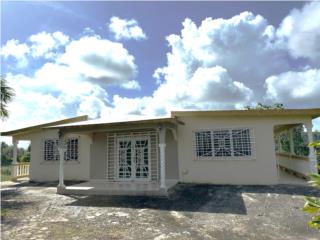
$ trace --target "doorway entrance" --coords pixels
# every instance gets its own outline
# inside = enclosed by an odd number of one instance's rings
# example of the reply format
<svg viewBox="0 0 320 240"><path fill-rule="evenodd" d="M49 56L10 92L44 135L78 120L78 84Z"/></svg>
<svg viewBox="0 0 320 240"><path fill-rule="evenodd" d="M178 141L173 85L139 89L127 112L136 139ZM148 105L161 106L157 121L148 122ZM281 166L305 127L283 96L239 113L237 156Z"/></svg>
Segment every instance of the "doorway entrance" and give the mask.
<svg viewBox="0 0 320 240"><path fill-rule="evenodd" d="M117 176L118 180L123 181L135 181L140 180L145 181L150 179L150 139L147 137L131 137L129 138L118 138L117 143L117 151L118 155L117 160L118 165L117 170Z"/></svg>

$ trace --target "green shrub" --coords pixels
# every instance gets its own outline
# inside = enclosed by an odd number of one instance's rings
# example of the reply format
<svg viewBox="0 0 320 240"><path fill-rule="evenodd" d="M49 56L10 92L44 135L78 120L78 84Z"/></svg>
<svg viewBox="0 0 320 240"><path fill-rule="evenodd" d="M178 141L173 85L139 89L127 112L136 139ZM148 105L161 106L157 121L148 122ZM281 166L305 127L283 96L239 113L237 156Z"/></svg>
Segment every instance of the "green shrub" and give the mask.
<svg viewBox="0 0 320 240"><path fill-rule="evenodd" d="M320 230L320 198L310 197L305 197L306 202L303 208L303 210L307 213L311 214L312 216L311 220L308 223L309 226ZM311 174L309 183L313 186L317 188L320 188L320 175L318 174ZM316 147L314 148L320 147L320 141L315 141L317 142L310 143L309 146L311 146ZM318 164L318 168L320 167Z"/></svg>

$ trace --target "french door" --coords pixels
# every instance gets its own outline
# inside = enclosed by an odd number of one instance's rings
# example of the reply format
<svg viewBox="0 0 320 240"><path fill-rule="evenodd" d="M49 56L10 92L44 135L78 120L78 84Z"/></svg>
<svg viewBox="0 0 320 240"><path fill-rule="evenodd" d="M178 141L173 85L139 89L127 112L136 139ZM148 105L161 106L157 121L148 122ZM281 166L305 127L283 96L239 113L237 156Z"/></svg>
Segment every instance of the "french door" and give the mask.
<svg viewBox="0 0 320 240"><path fill-rule="evenodd" d="M124 181L129 180L146 180L150 179L150 139L147 137L141 137L137 138L118 138L117 143L117 153L118 151L117 158L117 176L118 180Z"/></svg>

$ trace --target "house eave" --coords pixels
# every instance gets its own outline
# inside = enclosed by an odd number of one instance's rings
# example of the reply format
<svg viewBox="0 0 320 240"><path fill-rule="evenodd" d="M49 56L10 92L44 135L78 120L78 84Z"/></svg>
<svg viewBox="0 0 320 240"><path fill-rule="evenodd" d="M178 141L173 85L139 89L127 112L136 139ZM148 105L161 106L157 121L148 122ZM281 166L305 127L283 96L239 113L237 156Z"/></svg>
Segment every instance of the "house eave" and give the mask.
<svg viewBox="0 0 320 240"><path fill-rule="evenodd" d="M32 126L18 129L10 131L2 132L1 131L1 136L15 136L23 134L26 134L41 130L41 129L55 125L60 124L72 123L81 121L85 121L88 120L88 115L82 115L84 116L79 116L71 118L65 119L60 120L46 123Z"/></svg>
<svg viewBox="0 0 320 240"><path fill-rule="evenodd" d="M171 114L172 117L272 117L295 116L305 116L309 117L313 119L319 117L320 117L320 108L314 108L310 109L268 109L262 110L258 109L248 110L224 110L204 111L198 110L194 111L190 110L191 111L172 111Z"/></svg>

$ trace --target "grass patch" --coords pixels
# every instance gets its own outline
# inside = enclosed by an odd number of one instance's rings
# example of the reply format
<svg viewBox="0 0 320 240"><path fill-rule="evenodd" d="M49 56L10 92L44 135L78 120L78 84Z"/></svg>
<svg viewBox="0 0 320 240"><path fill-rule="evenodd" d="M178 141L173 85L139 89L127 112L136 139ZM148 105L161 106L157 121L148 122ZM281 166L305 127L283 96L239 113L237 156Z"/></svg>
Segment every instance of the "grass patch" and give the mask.
<svg viewBox="0 0 320 240"><path fill-rule="evenodd" d="M11 166L1 166L1 182L6 181L10 181L11 179Z"/></svg>

